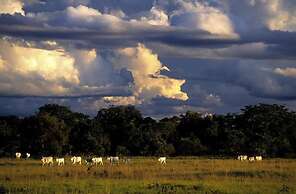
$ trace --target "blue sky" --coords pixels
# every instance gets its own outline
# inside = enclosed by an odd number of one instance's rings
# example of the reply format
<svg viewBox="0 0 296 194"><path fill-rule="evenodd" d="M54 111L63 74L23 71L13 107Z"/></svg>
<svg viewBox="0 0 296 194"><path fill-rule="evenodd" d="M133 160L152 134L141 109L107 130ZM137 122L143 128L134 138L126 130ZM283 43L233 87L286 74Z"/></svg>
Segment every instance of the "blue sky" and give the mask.
<svg viewBox="0 0 296 194"><path fill-rule="evenodd" d="M292 0L156 0L58 0L2 0L0 6L0 114L30 115L34 113L38 107L48 103L56 103L69 106L74 110L93 115L101 108L116 105L134 105L141 110L144 115L158 117L182 114L188 110L215 113L238 112L243 106L259 103L275 103L287 105L291 109L296 109L296 62L296 2Z"/></svg>

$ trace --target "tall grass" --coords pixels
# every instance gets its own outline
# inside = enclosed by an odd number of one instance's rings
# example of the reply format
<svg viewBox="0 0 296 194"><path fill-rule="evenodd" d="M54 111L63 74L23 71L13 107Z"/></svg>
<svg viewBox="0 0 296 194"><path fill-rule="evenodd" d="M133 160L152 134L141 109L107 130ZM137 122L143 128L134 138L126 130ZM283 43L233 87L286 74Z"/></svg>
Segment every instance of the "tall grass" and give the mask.
<svg viewBox="0 0 296 194"><path fill-rule="evenodd" d="M277 193L296 193L296 160L276 159L250 163L245 161L239 161L231 159L209 159L193 157L183 158L172 158L167 160L167 165L163 166L158 163L156 158L146 158L136 157L128 164L121 163L117 165L112 165L105 162L104 166L93 166L79 165L73 166L68 159L63 167L54 166L50 167L46 166L42 167L39 160L28 160L0 159L0 193L41 193L45 194L54 193L264 193L268 194Z"/></svg>

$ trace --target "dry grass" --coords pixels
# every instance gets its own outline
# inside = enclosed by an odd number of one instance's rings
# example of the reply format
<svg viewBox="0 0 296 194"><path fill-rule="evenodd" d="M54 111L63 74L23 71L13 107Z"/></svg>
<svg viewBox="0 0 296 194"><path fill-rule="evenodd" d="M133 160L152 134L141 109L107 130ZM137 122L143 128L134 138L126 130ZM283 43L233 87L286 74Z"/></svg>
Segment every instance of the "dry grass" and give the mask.
<svg viewBox="0 0 296 194"><path fill-rule="evenodd" d="M111 165L107 163L102 167L75 166L71 165L69 159L66 161L66 165L62 167L55 166L51 167L42 167L39 160L24 160L18 161L14 159L0 159L0 193L42 193L136 193L221 193L296 193L296 160L275 159L252 163L239 161L230 159L207 159L191 157L185 158L169 158L167 165L163 166L158 163L156 158L132 158L131 163L127 164Z"/></svg>

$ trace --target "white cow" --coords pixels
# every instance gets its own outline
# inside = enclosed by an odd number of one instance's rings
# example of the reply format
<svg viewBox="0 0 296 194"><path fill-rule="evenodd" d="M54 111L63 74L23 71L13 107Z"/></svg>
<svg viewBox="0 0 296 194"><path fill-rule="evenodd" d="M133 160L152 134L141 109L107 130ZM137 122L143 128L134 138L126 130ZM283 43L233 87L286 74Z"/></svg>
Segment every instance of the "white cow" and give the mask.
<svg viewBox="0 0 296 194"><path fill-rule="evenodd" d="M53 163L53 157L42 157L41 162L42 162L42 166L47 165L52 165Z"/></svg>
<svg viewBox="0 0 296 194"><path fill-rule="evenodd" d="M249 161L252 162L256 161L255 160L255 157L249 157Z"/></svg>
<svg viewBox="0 0 296 194"><path fill-rule="evenodd" d="M162 164L166 164L166 157L161 157L157 160Z"/></svg>
<svg viewBox="0 0 296 194"><path fill-rule="evenodd" d="M125 158L121 160L124 161L122 162L126 164L131 163L131 159L129 158Z"/></svg>
<svg viewBox="0 0 296 194"><path fill-rule="evenodd" d="M96 157L92 158L91 162L92 160L92 164L96 165L101 164L99 165L103 165L103 161L102 157Z"/></svg>
<svg viewBox="0 0 296 194"><path fill-rule="evenodd" d="M29 159L30 157L30 153L26 153L26 158Z"/></svg>
<svg viewBox="0 0 296 194"><path fill-rule="evenodd" d="M255 156L255 160L258 161L262 161L262 156Z"/></svg>
<svg viewBox="0 0 296 194"><path fill-rule="evenodd" d="M71 156L71 160L72 164L80 164L81 166L82 162L82 158L79 156L73 156L72 158Z"/></svg>
<svg viewBox="0 0 296 194"><path fill-rule="evenodd" d="M65 162L64 158L56 158L56 163L57 161L58 166L61 166L65 164Z"/></svg>
<svg viewBox="0 0 296 194"><path fill-rule="evenodd" d="M246 155L239 155L237 159L241 161L246 161L248 158L248 156Z"/></svg>
<svg viewBox="0 0 296 194"><path fill-rule="evenodd" d="M107 157L107 160L112 164L119 163L119 157L115 156L117 157Z"/></svg>
<svg viewBox="0 0 296 194"><path fill-rule="evenodd" d="M20 159L21 157L21 153L19 152L17 152L15 153L16 159Z"/></svg>

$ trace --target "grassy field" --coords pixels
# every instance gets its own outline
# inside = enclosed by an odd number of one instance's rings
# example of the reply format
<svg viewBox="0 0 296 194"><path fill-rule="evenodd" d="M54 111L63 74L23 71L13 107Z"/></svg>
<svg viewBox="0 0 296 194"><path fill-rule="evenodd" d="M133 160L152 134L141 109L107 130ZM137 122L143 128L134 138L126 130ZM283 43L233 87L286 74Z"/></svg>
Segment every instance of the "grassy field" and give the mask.
<svg viewBox="0 0 296 194"><path fill-rule="evenodd" d="M0 159L0 193L38 193L42 194L65 193L73 194L78 193L92 193L96 194L103 193L149 193L153 194L160 193L205 193L209 194L244 193L256 193L273 194L296 193L296 160L274 159L251 163L244 161L240 161L229 159L207 159L201 158L188 157L184 158L168 158L167 165L162 166L158 163L156 158L133 158L129 164L109 165L105 160L105 165L101 167L75 166L71 166L68 158L65 166L61 167L56 166L48 167L42 167L39 160L30 160Z"/></svg>

